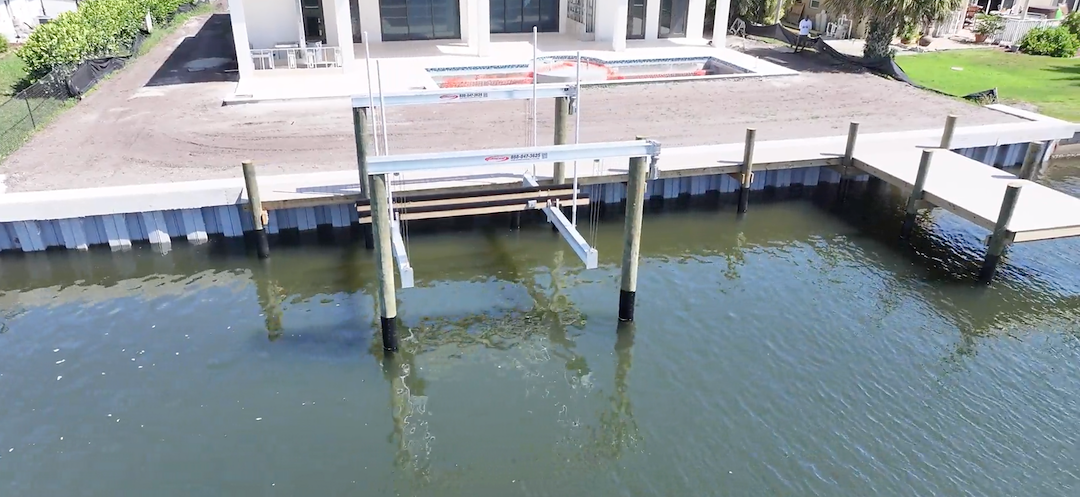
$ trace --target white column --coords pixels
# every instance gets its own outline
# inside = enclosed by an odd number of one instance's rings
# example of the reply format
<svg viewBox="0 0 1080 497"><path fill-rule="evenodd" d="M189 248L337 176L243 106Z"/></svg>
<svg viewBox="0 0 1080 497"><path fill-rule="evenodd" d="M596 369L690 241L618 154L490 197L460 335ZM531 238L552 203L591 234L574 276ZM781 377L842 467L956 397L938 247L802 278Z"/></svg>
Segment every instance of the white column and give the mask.
<svg viewBox="0 0 1080 497"><path fill-rule="evenodd" d="M689 0L687 24L687 39L698 40L703 39L703 31L707 4L706 0Z"/></svg>
<svg viewBox="0 0 1080 497"><path fill-rule="evenodd" d="M628 7L628 0L615 0L615 2L612 18L613 16L614 27L612 39L612 50L618 52L625 51L626 47Z"/></svg>
<svg viewBox="0 0 1080 497"><path fill-rule="evenodd" d="M477 49L478 56L483 57L489 55L490 49L490 0L466 0L474 2L477 6L472 10L477 13L475 19L470 20L470 24L475 26Z"/></svg>
<svg viewBox="0 0 1080 497"><path fill-rule="evenodd" d="M721 48L726 47L726 36L728 28L727 22L730 8L730 0L717 0L714 20L713 39L713 46Z"/></svg>
<svg viewBox="0 0 1080 497"><path fill-rule="evenodd" d="M368 32L368 43L377 43L382 42L381 23L380 9L379 0L359 0L358 5L360 11L359 14L361 26L361 30Z"/></svg>
<svg viewBox="0 0 1080 497"><path fill-rule="evenodd" d="M228 0L229 11L238 64L238 71L240 80L252 77L254 73L254 66L251 54L249 41L244 12L243 0Z"/></svg>
<svg viewBox="0 0 1080 497"><path fill-rule="evenodd" d="M661 0L646 0L645 17L645 28L644 39L649 40L658 40Z"/></svg>
<svg viewBox="0 0 1080 497"><path fill-rule="evenodd" d="M349 0L331 0L333 5L334 15L332 20L336 27L337 39L336 45L339 47L340 54L342 61L342 67L345 73L348 73L355 69L356 63L352 33L352 21Z"/></svg>
<svg viewBox="0 0 1080 497"><path fill-rule="evenodd" d="M477 14L473 0L461 0L459 3L459 8L460 30L462 35L462 39L471 50L474 49L474 44L476 40L475 27L472 20Z"/></svg>

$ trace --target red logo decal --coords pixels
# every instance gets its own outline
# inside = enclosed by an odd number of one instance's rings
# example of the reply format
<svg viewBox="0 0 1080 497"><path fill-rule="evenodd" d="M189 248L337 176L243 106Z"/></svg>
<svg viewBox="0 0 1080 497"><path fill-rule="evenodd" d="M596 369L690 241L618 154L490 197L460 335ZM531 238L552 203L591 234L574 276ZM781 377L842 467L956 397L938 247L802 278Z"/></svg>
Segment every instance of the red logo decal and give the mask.
<svg viewBox="0 0 1080 497"><path fill-rule="evenodd" d="M440 99L445 100L451 100L459 98L457 94L445 94L440 96Z"/></svg>
<svg viewBox="0 0 1080 497"><path fill-rule="evenodd" d="M487 162L503 162L507 161L511 158L507 156L490 156L485 158L486 163Z"/></svg>

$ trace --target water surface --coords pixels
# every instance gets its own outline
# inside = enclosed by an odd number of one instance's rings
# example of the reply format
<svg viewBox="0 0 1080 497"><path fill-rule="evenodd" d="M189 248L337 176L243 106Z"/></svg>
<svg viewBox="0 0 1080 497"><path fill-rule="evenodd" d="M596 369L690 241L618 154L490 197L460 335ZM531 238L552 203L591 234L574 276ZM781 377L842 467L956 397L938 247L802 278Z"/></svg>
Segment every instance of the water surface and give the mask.
<svg viewBox="0 0 1080 497"><path fill-rule="evenodd" d="M403 351L386 359L376 338L372 255L356 245L275 246L271 262L262 266L232 244L178 245L166 256L143 246L123 255L101 251L20 255L0 258L0 495L429 495L452 496L559 495L896 495L1073 496L1079 491L1080 349L1075 325L1080 317L1080 243L1071 239L1014 246L994 287L975 283L985 232L945 213L926 213L911 245L897 243L900 204L886 197L853 195L841 208L808 199L752 203L750 215L738 221L731 205L682 211L670 205L646 217L636 325L620 328L616 321L621 222L613 217L584 230L601 252L601 269L584 271L570 250L544 226L410 236L409 245L418 287L399 292ZM1052 168L1046 184L1080 194L1080 163Z"/></svg>

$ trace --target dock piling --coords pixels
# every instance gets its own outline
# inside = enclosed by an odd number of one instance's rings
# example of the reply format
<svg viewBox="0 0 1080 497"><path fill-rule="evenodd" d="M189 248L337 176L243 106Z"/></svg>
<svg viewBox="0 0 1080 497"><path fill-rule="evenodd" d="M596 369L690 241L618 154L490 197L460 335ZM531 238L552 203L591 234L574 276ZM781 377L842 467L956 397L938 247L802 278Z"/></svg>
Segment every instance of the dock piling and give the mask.
<svg viewBox="0 0 1080 497"><path fill-rule="evenodd" d="M643 215L646 180L648 172L647 157L636 157L630 159L629 178L627 185L625 222L624 227L624 249L623 253L618 317L619 321L626 322L633 321L636 295L636 287L640 248L641 231ZM646 140L643 136L638 136L637 140Z"/></svg>
<svg viewBox="0 0 1080 497"><path fill-rule="evenodd" d="M263 209L256 174L255 166L253 162L249 160L242 163L243 172L247 194L250 206L258 256L261 259L266 259L270 255L269 251L268 236L265 228L268 220L268 215Z"/></svg>
<svg viewBox="0 0 1080 497"><path fill-rule="evenodd" d="M924 188L933 155L933 150L923 150L920 162L912 192L908 199L905 212L905 216L901 231L901 239L905 239L909 238L914 228L919 204L924 195Z"/></svg>
<svg viewBox="0 0 1080 497"><path fill-rule="evenodd" d="M939 148L943 149L950 150L955 129L957 118L956 114L947 116L945 125Z"/></svg>
<svg viewBox="0 0 1080 497"><path fill-rule="evenodd" d="M369 116L370 108L357 108L353 107L352 111L359 178L359 191L362 200L370 197L368 178L368 170L367 157L374 139L373 129L368 129L368 125L371 121ZM365 243L365 248L374 249L374 243L371 225L360 225Z"/></svg>
<svg viewBox="0 0 1080 497"><path fill-rule="evenodd" d="M1022 179L1031 180L1033 179L1040 163L1040 160L1043 154L1043 144L1038 142L1033 142L1028 144L1025 156L1018 176Z"/></svg>
<svg viewBox="0 0 1080 497"><path fill-rule="evenodd" d="M569 117L570 113L570 97L557 97L555 100L554 145L566 145L570 136L570 121ZM557 161L554 165L553 183L556 184L566 183L565 162Z"/></svg>
<svg viewBox="0 0 1080 497"><path fill-rule="evenodd" d="M860 123L852 121L849 125L848 133L844 157L842 161L841 173L841 177L838 185L837 192L838 201L842 202L846 196L846 192L848 188L849 182L847 175L849 169L853 164L853 159Z"/></svg>
<svg viewBox="0 0 1080 497"><path fill-rule="evenodd" d="M739 196L737 214L746 214L748 207L748 203L753 175L753 159L756 136L756 129L752 128L747 128L745 136L744 154L743 163L741 167Z"/></svg>
<svg viewBox="0 0 1080 497"><path fill-rule="evenodd" d="M378 297L380 312L380 323L384 352L394 352L399 349L396 334L396 302L391 225L391 216L387 191L387 178L385 174L369 175L371 214L371 221L375 242L374 246L377 269Z"/></svg>
<svg viewBox="0 0 1080 497"><path fill-rule="evenodd" d="M993 232L990 237L986 256L979 275L980 281L987 284L991 283L997 271L997 267L1004 252L1011 240L1009 233L1007 229L1024 183L1015 181L1008 184Z"/></svg>

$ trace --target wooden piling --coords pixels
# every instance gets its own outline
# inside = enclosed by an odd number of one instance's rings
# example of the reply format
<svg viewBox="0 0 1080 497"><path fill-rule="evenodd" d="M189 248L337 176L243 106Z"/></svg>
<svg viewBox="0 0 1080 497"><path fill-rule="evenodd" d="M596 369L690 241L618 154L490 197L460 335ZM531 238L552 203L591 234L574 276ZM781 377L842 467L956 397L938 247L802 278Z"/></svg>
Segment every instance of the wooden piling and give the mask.
<svg viewBox="0 0 1080 497"><path fill-rule="evenodd" d="M1000 209L998 218L988 244L987 254L980 272L980 281L987 284L991 283L997 271L997 267L1004 252L1011 241L1011 236L1007 229L1019 198L1020 192L1025 183L1019 181L1015 181L1008 184Z"/></svg>
<svg viewBox="0 0 1080 497"><path fill-rule="evenodd" d="M1028 144L1025 155L1019 175L1020 179L1032 180L1039 167L1043 153L1043 144L1038 142L1033 142Z"/></svg>
<svg viewBox="0 0 1080 497"><path fill-rule="evenodd" d="M849 168L853 165L853 159L860 123L856 122L850 122L844 157L842 161L841 177L838 185L837 192L838 200L842 202L846 196L846 193L849 186L850 182L847 178Z"/></svg>
<svg viewBox="0 0 1080 497"><path fill-rule="evenodd" d="M370 191L368 176L368 166L367 162L368 154L374 139L373 130L368 128L370 108L353 108L352 112L359 179L359 192L362 199L368 199ZM362 232L366 249L374 249L373 229L372 225L361 225Z"/></svg>
<svg viewBox="0 0 1080 497"><path fill-rule="evenodd" d="M956 114L947 116L945 125L939 148L947 150L951 150L951 147L957 119Z"/></svg>
<svg viewBox="0 0 1080 497"><path fill-rule="evenodd" d="M569 97L557 97L555 100L554 145L563 145L567 144L570 136L570 121L569 117L570 107L570 101ZM553 184L561 184L566 182L565 162L554 162Z"/></svg>
<svg viewBox="0 0 1080 497"><path fill-rule="evenodd" d="M636 295L636 287L640 248L641 231L645 196L646 179L648 174L648 165L646 157L638 157L630 159L629 178L627 185L625 222L624 227L624 250L622 260L622 267L618 316L620 321L633 321ZM638 135L637 140L647 139Z"/></svg>
<svg viewBox="0 0 1080 497"><path fill-rule="evenodd" d="M914 228L919 204L924 195L924 188L933 155L933 150L923 150L920 162L912 192L908 199L906 207L905 216L901 231L901 239L905 239L909 238Z"/></svg>
<svg viewBox="0 0 1080 497"><path fill-rule="evenodd" d="M397 351L398 345L396 334L396 301L391 231L391 217L387 192L387 178L385 174L369 176L371 212L371 216L375 241L374 247L377 270L378 292L381 331L384 351L391 352Z"/></svg>
<svg viewBox="0 0 1080 497"><path fill-rule="evenodd" d="M269 250L268 237L265 227L268 220L267 213L263 210L259 190L254 163L251 160L242 162L242 168L251 212L258 257L262 259L268 258L270 254Z"/></svg>
<svg viewBox="0 0 1080 497"><path fill-rule="evenodd" d="M753 175L753 159L756 136L756 129L752 128L747 128L745 136L744 155L743 165L741 165L739 198L737 212L739 214L743 214L747 212L750 192Z"/></svg>

